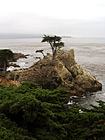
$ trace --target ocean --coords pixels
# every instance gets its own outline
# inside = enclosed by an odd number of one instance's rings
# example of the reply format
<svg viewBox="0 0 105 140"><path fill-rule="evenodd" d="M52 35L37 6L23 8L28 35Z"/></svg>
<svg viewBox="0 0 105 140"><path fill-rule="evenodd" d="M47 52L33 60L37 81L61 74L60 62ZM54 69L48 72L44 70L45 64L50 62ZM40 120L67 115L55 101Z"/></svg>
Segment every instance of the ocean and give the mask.
<svg viewBox="0 0 105 140"><path fill-rule="evenodd" d="M71 49L74 49L75 53L75 58L77 63L83 67L89 70L96 78L99 82L101 82L103 87L101 91L86 94L86 95L79 99L78 104L89 108L90 106L88 105L92 104L97 105L97 102L95 101L101 100L105 101L105 38L62 38L62 40L65 44L64 48L62 48L67 50ZM29 56L27 56L27 59L19 59L17 62L18 66L19 64L21 68L25 68L30 67L33 63L37 61L36 58L37 57L41 57L43 56L39 53L36 53L36 49L37 50L43 49L45 54L47 53L51 53L51 49L48 43L43 43L41 42L42 38L21 38L17 39L0 39L0 49L10 49L14 52L20 53L24 53L25 55L29 54ZM15 68L11 67L7 70L12 70Z"/></svg>

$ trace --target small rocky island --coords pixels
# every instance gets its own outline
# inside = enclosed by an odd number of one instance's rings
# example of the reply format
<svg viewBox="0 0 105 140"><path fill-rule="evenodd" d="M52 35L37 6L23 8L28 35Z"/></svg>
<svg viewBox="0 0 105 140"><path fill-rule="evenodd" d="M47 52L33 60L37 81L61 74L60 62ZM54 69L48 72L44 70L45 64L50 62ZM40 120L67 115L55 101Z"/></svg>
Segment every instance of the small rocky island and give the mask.
<svg viewBox="0 0 105 140"><path fill-rule="evenodd" d="M61 88L71 91L69 92L76 95L80 95L83 93L90 92L94 92L102 89L102 85L96 79L88 70L84 69L79 65L76 63L74 55L74 50L72 49L70 50L61 50L57 51L56 59L54 60L52 60L52 56L51 54L47 54L42 60L40 60L33 65L32 67L25 69L12 71L7 74L4 81L7 80L4 82L4 86L6 82L7 85L13 84L12 85L15 87L19 86L22 83L26 81L31 81L36 83L42 86L42 88L51 90L55 89L59 89ZM0 81L2 83L3 80Z"/></svg>

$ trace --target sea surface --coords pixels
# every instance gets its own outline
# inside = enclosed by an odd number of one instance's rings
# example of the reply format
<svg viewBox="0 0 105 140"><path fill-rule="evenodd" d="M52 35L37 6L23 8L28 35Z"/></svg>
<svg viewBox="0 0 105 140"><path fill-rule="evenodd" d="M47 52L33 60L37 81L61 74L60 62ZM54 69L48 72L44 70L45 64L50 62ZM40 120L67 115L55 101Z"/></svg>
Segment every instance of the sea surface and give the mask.
<svg viewBox="0 0 105 140"><path fill-rule="evenodd" d="M105 38L63 38L62 41L64 41L65 45L66 46L62 49L71 50L69 49L74 49L75 53L75 58L77 63L83 67L89 70L96 78L99 82L101 82L103 87L101 91L85 94L82 99L81 97L78 101L78 104L88 108L90 108L90 104L98 105L99 104L95 101L101 100L105 101ZM26 58L28 59L19 59L17 62L17 64L19 64L21 68L26 68L31 66L34 62L39 61L35 58L38 57L43 57L42 54L38 53L36 53L36 49L37 50L43 49L45 54L47 53L51 53L51 49L48 43L41 43L41 38L26 38L22 39L0 39L0 49L10 49L14 52L20 53L19 52L26 54L25 55L29 54L30 55ZM7 69L9 70L13 70L15 68L11 67Z"/></svg>

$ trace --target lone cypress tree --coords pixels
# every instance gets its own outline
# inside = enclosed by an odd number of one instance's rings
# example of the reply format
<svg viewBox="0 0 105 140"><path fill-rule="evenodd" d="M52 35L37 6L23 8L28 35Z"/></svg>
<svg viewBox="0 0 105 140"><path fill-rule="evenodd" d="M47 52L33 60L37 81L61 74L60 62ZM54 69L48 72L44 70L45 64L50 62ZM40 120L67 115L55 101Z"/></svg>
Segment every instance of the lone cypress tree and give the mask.
<svg viewBox="0 0 105 140"><path fill-rule="evenodd" d="M52 54L53 54L52 60L55 60L57 50L58 50L65 45L63 44L65 43L61 42L61 39L63 39L59 36L48 36L44 35L42 42L48 42L50 45L52 50Z"/></svg>
<svg viewBox="0 0 105 140"><path fill-rule="evenodd" d="M4 73L4 75L7 69L9 60L13 60L13 56L14 56L13 52L9 49L2 49L4 50L0 50L0 68L3 68Z"/></svg>

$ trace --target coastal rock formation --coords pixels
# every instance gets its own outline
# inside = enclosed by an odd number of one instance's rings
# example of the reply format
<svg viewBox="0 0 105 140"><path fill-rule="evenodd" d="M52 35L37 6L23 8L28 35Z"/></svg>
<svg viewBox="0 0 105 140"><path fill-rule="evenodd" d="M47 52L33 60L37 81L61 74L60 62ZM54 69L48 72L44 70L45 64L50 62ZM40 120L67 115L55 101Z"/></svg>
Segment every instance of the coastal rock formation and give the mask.
<svg viewBox="0 0 105 140"><path fill-rule="evenodd" d="M15 71L10 72L7 76L7 79L17 81L21 83L27 81L31 81L40 84L42 87L43 88L52 90L55 89L63 88L70 91L71 93L76 94L90 92L97 91L102 89L102 86L90 72L84 69L79 65L76 62L74 56L74 51L73 49L71 50L61 50L57 52L56 60L51 60L52 58L51 54L49 54L41 60L35 63L31 68Z"/></svg>
<svg viewBox="0 0 105 140"><path fill-rule="evenodd" d="M15 63L9 63L9 66L17 67L21 67Z"/></svg>
<svg viewBox="0 0 105 140"><path fill-rule="evenodd" d="M14 61L16 61L21 58L27 58L28 55L25 55L21 53L14 53Z"/></svg>
<svg viewBox="0 0 105 140"><path fill-rule="evenodd" d="M20 82L8 79L8 78L0 75L0 85L4 85L5 87L9 87L11 85L15 88L19 86L20 86Z"/></svg>

